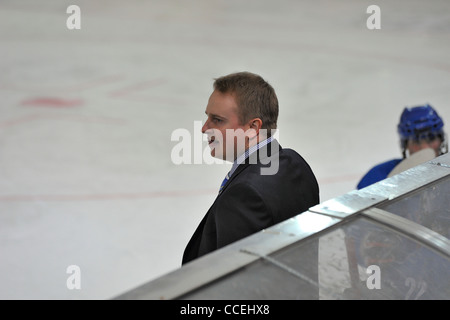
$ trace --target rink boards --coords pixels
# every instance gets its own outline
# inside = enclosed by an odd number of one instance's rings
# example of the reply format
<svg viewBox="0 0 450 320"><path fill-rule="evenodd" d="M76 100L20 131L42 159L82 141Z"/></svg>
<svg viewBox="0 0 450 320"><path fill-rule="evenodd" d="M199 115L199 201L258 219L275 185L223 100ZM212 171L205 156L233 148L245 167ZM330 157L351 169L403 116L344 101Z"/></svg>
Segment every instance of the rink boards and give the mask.
<svg viewBox="0 0 450 320"><path fill-rule="evenodd" d="M324 202L292 218L191 262L176 270L115 297L119 299L292 299L450 299L450 182L450 155L446 154L365 188L351 192Z"/></svg>

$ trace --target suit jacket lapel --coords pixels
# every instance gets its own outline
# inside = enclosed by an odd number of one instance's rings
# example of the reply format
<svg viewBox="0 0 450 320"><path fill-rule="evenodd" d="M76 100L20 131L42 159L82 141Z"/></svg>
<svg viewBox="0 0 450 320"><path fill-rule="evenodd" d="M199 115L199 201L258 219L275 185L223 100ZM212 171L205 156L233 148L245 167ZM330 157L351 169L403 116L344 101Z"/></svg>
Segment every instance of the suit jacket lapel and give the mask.
<svg viewBox="0 0 450 320"><path fill-rule="evenodd" d="M206 215L204 216L187 245L183 257L183 263L197 257L203 230L204 226L212 208L214 207L215 203L224 191L240 173L244 170L251 164L252 164L251 159L247 158L243 163L238 166L236 170L232 175L227 183L222 190L218 195L211 206ZM277 140L273 140L273 141L255 152L257 152L257 159L256 163L260 163L261 161L266 159L272 155L273 150L275 156L282 149ZM265 161L262 163L266 163Z"/></svg>
<svg viewBox="0 0 450 320"><path fill-rule="evenodd" d="M255 154L250 155L244 162L239 165L228 181L222 189L218 196L219 197L237 176L245 169L251 164L262 163L260 162L267 163L268 159L272 156L272 151L274 156L282 149L277 140L273 140L273 141L264 146L256 151L255 150L256 156L256 162L254 158Z"/></svg>

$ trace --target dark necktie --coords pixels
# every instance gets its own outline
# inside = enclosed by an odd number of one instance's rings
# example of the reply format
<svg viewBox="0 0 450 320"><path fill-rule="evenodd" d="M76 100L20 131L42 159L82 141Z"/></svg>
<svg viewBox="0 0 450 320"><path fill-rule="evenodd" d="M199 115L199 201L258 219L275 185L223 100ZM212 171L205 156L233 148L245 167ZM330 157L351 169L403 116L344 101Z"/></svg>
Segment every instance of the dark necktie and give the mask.
<svg viewBox="0 0 450 320"><path fill-rule="evenodd" d="M222 183L220 187L219 192L220 193L228 181L230 177L229 178L229 173L231 172L228 172Z"/></svg>

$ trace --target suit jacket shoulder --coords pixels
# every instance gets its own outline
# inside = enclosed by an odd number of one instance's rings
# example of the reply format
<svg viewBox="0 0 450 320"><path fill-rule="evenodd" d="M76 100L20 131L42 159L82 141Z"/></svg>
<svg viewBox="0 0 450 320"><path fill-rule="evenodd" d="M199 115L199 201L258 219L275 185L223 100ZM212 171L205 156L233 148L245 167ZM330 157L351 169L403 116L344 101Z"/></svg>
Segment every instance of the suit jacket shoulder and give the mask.
<svg viewBox="0 0 450 320"><path fill-rule="evenodd" d="M319 203L319 188L313 172L307 162L296 152L290 149L282 149L278 144L273 142L258 151L257 158L252 161L251 157L237 168L201 222L187 246L183 258L183 263L215 250L296 215Z"/></svg>

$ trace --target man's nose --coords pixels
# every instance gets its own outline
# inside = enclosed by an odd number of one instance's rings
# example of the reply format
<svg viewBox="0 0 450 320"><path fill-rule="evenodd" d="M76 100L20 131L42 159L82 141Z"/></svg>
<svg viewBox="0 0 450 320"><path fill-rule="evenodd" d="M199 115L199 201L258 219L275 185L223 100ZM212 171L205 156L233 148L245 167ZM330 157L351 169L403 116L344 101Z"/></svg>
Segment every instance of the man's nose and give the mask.
<svg viewBox="0 0 450 320"><path fill-rule="evenodd" d="M209 129L209 120L206 120L204 125L203 126L201 130L203 134Z"/></svg>

